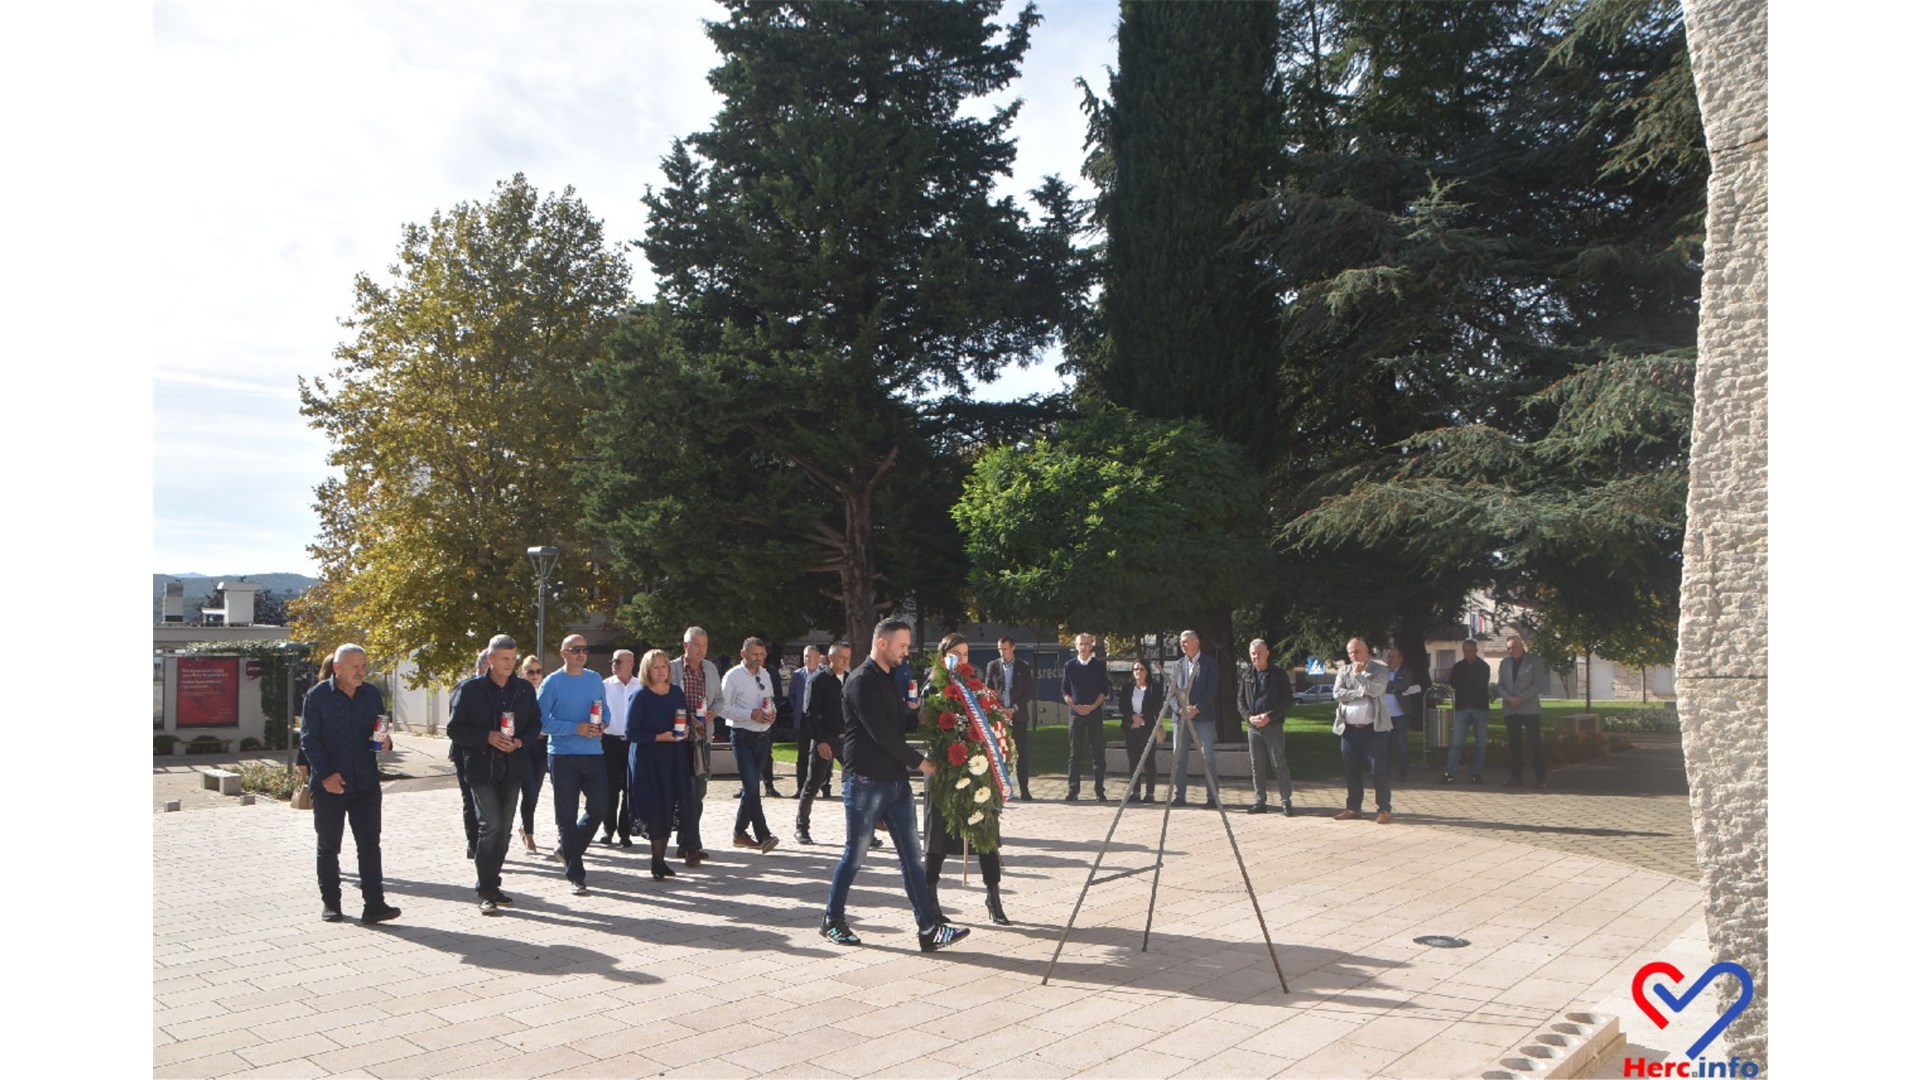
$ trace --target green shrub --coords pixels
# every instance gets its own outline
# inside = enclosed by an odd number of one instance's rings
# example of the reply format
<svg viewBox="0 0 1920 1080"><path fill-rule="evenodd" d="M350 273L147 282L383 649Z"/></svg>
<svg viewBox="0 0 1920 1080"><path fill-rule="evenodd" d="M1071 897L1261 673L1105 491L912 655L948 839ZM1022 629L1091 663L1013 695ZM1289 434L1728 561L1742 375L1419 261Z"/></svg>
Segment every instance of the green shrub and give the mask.
<svg viewBox="0 0 1920 1080"><path fill-rule="evenodd" d="M233 767L240 774L242 790L267 795L280 800L288 800L300 782L299 774L293 769L284 765L260 762L242 762Z"/></svg>
<svg viewBox="0 0 1920 1080"><path fill-rule="evenodd" d="M1661 706L1624 710L1611 710L1601 714L1603 726L1607 731L1622 732L1676 733L1680 730L1677 710Z"/></svg>
<svg viewBox="0 0 1920 1080"><path fill-rule="evenodd" d="M176 736L169 734L155 734L154 739L154 756L172 756L174 745L179 741Z"/></svg>
<svg viewBox="0 0 1920 1080"><path fill-rule="evenodd" d="M260 740L252 737L246 737L241 740L240 747L241 751L257 751L263 748Z"/></svg>

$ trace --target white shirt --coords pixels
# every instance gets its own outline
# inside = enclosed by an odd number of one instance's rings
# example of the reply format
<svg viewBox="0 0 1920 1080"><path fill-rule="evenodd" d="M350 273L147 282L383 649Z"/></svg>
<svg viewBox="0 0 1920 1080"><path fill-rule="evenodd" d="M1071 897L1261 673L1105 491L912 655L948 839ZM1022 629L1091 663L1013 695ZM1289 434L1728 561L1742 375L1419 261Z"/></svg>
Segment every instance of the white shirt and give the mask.
<svg viewBox="0 0 1920 1080"><path fill-rule="evenodd" d="M607 723L606 733L624 738L631 695L643 685L638 678L631 678L623 685L617 676L609 676L603 680L606 689Z"/></svg>
<svg viewBox="0 0 1920 1080"><path fill-rule="evenodd" d="M749 672L744 663L729 669L722 678L722 693L713 706L715 712L726 719L730 727L749 732L765 732L771 728L771 722L755 722L749 719L750 713L772 698L771 677L764 666L757 672Z"/></svg>
<svg viewBox="0 0 1920 1080"><path fill-rule="evenodd" d="M1132 700L1132 714L1138 715L1143 712L1146 687L1135 686L1133 689Z"/></svg>

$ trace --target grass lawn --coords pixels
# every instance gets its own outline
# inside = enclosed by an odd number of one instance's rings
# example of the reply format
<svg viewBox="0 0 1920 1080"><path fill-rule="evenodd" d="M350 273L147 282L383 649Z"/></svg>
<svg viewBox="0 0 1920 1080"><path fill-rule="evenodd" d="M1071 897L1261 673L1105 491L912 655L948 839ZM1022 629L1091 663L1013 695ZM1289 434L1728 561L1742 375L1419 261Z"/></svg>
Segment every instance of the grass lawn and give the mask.
<svg viewBox="0 0 1920 1080"><path fill-rule="evenodd" d="M1293 706L1286 721L1288 764L1294 779L1332 781L1344 777L1337 739L1331 729L1335 706L1331 703ZM1563 740L1554 735L1557 717L1587 711L1584 700L1543 699L1543 734L1549 766L1560 766L1626 748L1626 737L1612 734ZM1032 731L1028 739L1032 773L1065 773L1067 758L1067 725L1048 724ZM1488 773L1507 766L1506 737L1501 705L1495 703L1489 732ZM1604 716L1609 712L1640 710L1660 703L1594 702L1593 711ZM798 757L794 744L776 744L773 750L774 759L793 765ZM1105 738L1110 744L1121 745L1125 741L1118 719L1105 724ZM1410 732L1409 750L1417 762L1424 748L1426 732ZM1435 767L1443 766L1445 751L1435 747L1427 761ZM1163 757L1171 752L1170 739L1162 748L1161 772L1170 765Z"/></svg>

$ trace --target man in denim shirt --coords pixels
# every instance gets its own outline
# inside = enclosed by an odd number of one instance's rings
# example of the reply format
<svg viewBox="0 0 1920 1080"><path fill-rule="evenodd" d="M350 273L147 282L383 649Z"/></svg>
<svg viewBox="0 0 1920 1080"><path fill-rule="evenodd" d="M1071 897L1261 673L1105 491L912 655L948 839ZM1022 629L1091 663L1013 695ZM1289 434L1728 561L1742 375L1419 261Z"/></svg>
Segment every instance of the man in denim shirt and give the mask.
<svg viewBox="0 0 1920 1080"><path fill-rule="evenodd" d="M356 844L364 923L372 924L395 919L401 912L385 902L380 848L381 794L374 741L376 718L386 712L380 689L365 683L367 656L357 644L343 644L333 653L333 677L314 686L307 694L302 711L301 746L311 768L314 822L317 836L317 878L323 901L323 921L340 921L341 885L338 857L345 828L350 825ZM389 736L380 734L380 750L390 747Z"/></svg>

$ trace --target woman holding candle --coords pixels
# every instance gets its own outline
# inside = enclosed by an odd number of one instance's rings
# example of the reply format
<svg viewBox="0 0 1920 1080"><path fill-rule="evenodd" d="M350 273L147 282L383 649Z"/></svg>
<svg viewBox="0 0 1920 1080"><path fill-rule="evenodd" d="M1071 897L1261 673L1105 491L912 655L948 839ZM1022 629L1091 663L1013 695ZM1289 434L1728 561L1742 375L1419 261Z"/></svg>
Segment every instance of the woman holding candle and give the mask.
<svg viewBox="0 0 1920 1080"><path fill-rule="evenodd" d="M629 789L636 817L644 821L651 848L653 877L658 881L674 875L664 858L676 809L693 798L693 748L687 745L687 700L682 688L672 685L669 658L664 650L651 649L641 658L638 667L642 684L630 699L627 722L629 745Z"/></svg>

